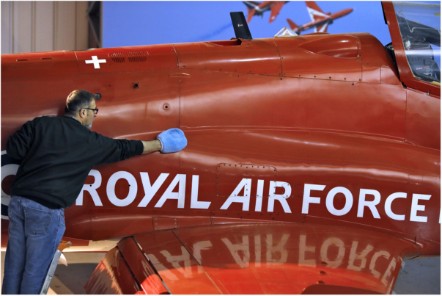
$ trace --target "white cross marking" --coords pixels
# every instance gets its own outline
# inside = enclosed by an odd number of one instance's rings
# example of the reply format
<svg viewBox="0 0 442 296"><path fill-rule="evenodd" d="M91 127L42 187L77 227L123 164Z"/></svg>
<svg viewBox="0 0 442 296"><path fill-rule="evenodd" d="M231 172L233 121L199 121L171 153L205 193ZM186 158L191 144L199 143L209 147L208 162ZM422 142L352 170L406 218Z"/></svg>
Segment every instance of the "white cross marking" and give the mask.
<svg viewBox="0 0 442 296"><path fill-rule="evenodd" d="M92 55L91 60L85 60L85 63L88 64L92 64L94 65L94 69L100 69L100 63L106 63L106 60L104 59L98 59L98 57L97 56L93 56Z"/></svg>

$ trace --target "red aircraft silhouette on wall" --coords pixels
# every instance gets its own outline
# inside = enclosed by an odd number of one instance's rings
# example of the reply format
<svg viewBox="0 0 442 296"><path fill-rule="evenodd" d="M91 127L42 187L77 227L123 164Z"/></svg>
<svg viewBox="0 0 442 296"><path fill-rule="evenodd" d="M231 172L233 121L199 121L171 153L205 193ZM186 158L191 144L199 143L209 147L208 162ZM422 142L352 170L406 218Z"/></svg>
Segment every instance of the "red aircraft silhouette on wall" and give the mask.
<svg viewBox="0 0 442 296"><path fill-rule="evenodd" d="M311 22L298 26L292 19L288 18L287 19L290 29L284 28L274 36L288 35L293 36L298 35L302 32L309 29L314 28L314 32L327 32L328 26L333 23L333 21L337 19L345 16L351 13L354 10L350 8L333 13L324 13L322 9L318 6L316 2L312 1L306 1L307 10L310 16Z"/></svg>
<svg viewBox="0 0 442 296"><path fill-rule="evenodd" d="M251 1L243 1L243 2L246 6L248 10L247 22L249 23L252 20L253 16L257 15L262 17L263 15L266 11L270 11L270 15L269 20L270 23L274 21L282 8L288 1L265 1L261 2Z"/></svg>

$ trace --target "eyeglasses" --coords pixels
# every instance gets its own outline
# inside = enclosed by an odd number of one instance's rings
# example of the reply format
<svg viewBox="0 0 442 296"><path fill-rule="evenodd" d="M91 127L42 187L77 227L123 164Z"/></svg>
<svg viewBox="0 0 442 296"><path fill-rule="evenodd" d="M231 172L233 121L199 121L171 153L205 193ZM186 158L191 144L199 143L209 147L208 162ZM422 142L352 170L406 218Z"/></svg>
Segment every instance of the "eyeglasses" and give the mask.
<svg viewBox="0 0 442 296"><path fill-rule="evenodd" d="M81 108L84 109L91 110L95 113L93 114L97 114L99 110L98 108Z"/></svg>

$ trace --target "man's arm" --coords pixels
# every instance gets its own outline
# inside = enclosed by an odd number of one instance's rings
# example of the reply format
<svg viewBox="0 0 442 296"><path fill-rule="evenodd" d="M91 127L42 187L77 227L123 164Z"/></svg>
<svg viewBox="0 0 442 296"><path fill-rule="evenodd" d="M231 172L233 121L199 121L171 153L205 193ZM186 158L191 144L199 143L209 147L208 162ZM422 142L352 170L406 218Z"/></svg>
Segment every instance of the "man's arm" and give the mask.
<svg viewBox="0 0 442 296"><path fill-rule="evenodd" d="M34 121L28 121L17 131L13 135L9 137L6 147L7 153L10 157L16 160L21 161L25 157L29 150L33 139L34 129Z"/></svg>
<svg viewBox="0 0 442 296"><path fill-rule="evenodd" d="M161 142L158 140L154 140L150 141L142 141L143 147L143 153L141 154L149 154L161 150L162 146Z"/></svg>

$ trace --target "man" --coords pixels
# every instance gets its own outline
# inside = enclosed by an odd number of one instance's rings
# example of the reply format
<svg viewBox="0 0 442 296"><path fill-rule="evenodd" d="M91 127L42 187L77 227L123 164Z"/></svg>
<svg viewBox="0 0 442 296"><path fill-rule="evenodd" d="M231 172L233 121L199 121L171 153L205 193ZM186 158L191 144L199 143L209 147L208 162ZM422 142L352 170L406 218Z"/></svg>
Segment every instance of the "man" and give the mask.
<svg viewBox="0 0 442 296"><path fill-rule="evenodd" d="M67 96L65 115L57 117L42 116L26 123L14 134L9 139L7 145L7 155L21 162L12 188L11 201L9 207L9 238L5 261L4 279L2 289L2 294L39 294L52 259L65 231L64 208L72 205L79 194L91 168L98 164L115 162L138 155L156 152L169 153L178 152L186 147L188 141L181 129L170 129L159 134L156 140L143 141L108 138L90 130L98 111L96 102L101 96L82 90L74 90Z"/></svg>

